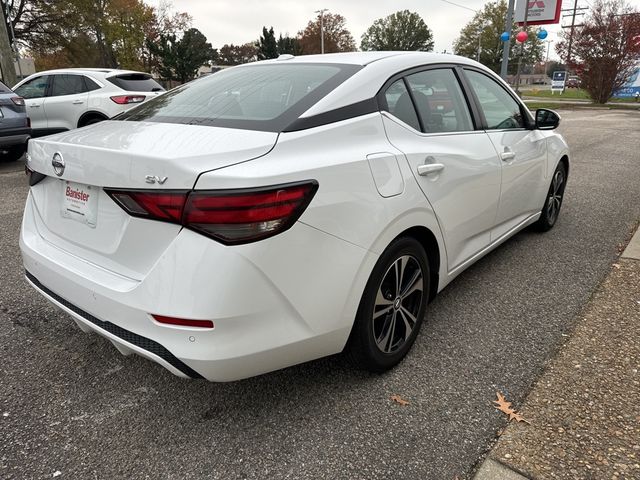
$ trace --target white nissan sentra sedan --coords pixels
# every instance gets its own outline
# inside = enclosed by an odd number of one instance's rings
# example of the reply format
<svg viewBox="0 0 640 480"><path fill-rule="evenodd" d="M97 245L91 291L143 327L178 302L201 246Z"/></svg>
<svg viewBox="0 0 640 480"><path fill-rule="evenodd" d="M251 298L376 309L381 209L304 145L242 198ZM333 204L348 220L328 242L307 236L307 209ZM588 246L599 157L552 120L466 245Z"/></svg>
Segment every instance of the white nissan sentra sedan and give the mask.
<svg viewBox="0 0 640 480"><path fill-rule="evenodd" d="M533 116L502 79L478 63L456 56L411 52L370 52L298 57L287 56L228 69L177 88L109 121L29 142L29 189L20 240L27 280L40 293L70 315L82 330L98 332L125 354L135 353L161 364L176 375L222 382L244 378L347 350L358 366L380 373L398 364L411 348L427 313L428 302L463 270L524 227L549 230L557 220L569 171L569 147L555 129L561 119L552 111L541 109Z"/></svg>

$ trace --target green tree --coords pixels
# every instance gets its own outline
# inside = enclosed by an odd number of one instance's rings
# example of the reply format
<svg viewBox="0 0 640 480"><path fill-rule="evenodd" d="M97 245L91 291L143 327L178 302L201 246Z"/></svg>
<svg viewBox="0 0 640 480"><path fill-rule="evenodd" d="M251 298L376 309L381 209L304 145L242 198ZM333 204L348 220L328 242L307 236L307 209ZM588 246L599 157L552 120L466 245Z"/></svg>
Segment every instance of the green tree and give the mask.
<svg viewBox="0 0 640 480"><path fill-rule="evenodd" d="M161 65L161 59L150 51L149 44L159 42L161 35L167 36L172 35L179 37L192 26L192 18L189 14L182 12L174 12L170 0L161 0L154 12L152 21L145 26L144 37L145 35L145 45L141 55L144 70L151 72L158 72Z"/></svg>
<svg viewBox="0 0 640 480"><path fill-rule="evenodd" d="M218 54L207 41L205 36L197 29L191 28L186 31L181 39L177 39L176 34L160 35L158 42L149 42L149 50L161 60L158 68L158 72L163 80L171 81L175 80L185 83L195 78L200 67L214 61Z"/></svg>
<svg viewBox="0 0 640 480"><path fill-rule="evenodd" d="M471 58L476 59L480 48L480 63L499 73L502 59L503 45L500 36L504 30L504 26L507 10L507 4L505 0L498 0L491 3L487 3L482 10L477 12L470 22L462 28L458 39L453 42L454 53ZM544 57L544 44L537 38L534 28L528 28L529 38L524 44L522 63L525 67L541 61ZM512 29L510 54L509 59L509 73L515 73L520 52L520 45L515 40L515 33L520 29L514 22Z"/></svg>
<svg viewBox="0 0 640 480"><path fill-rule="evenodd" d="M157 40L160 33L166 33L165 27L173 22L180 23L191 18L185 14L168 15L168 2L164 0L157 11L142 0L8 0L6 7L9 13L17 42L34 56L38 68L54 68L74 66L95 67L118 67L136 69L152 69L150 55L146 47L148 39Z"/></svg>
<svg viewBox="0 0 640 480"><path fill-rule="evenodd" d="M582 87L586 89L593 101L599 103L606 103L617 89L621 88L636 69L640 58L640 12L630 7L622 0L596 0L590 14L579 28L575 29L573 38L571 55L569 55L569 33L564 31L561 35L562 41L557 44L556 49L572 70L580 75Z"/></svg>
<svg viewBox="0 0 640 480"><path fill-rule="evenodd" d="M356 51L356 45L352 35L346 27L346 21L344 17L338 14L325 13L322 20L324 35L324 41L325 53L342 52ZM298 34L300 46L304 54L314 54L321 53L321 17L319 13L317 18L309 22L306 28Z"/></svg>
<svg viewBox="0 0 640 480"><path fill-rule="evenodd" d="M549 78L553 78L553 72L558 71L565 71L567 70L567 66L563 63L558 61L552 60L553 61L549 61L546 65L546 69L545 73Z"/></svg>
<svg viewBox="0 0 640 480"><path fill-rule="evenodd" d="M243 45L226 44L220 48L218 64L223 65L229 65L229 66L252 62L257 59L257 48L254 43L249 42Z"/></svg>
<svg viewBox="0 0 640 480"><path fill-rule="evenodd" d="M257 49L257 56L258 60L272 59L278 57L278 49L274 31L272 26L268 31L266 27L263 27L262 31L262 35L256 45Z"/></svg>
<svg viewBox="0 0 640 480"><path fill-rule="evenodd" d="M363 35L361 41L361 49L367 51L373 50L418 51L432 51L434 43L433 40L433 34L419 14L407 10L403 10L377 20L371 25Z"/></svg>
<svg viewBox="0 0 640 480"><path fill-rule="evenodd" d="M277 42L277 48L279 54L285 54L298 55L302 54L302 49L300 43L298 39L287 35L283 37L281 33Z"/></svg>

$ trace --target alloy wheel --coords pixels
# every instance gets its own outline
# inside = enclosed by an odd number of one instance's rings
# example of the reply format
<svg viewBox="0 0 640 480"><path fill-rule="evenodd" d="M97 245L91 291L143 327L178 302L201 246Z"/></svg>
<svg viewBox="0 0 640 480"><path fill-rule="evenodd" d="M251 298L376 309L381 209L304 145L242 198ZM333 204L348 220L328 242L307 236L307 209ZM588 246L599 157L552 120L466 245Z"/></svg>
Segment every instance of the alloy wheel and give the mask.
<svg viewBox="0 0 640 480"><path fill-rule="evenodd" d="M548 221L552 224L554 223L559 213L562 201L564 180L564 174L561 170L557 170L554 175L551 186L547 203L547 213Z"/></svg>
<svg viewBox="0 0 640 480"><path fill-rule="evenodd" d="M387 270L377 291L372 320L373 336L378 349L385 354L395 353L409 338L418 320L418 316L424 293L424 279L422 269L417 259L410 255L402 255Z"/></svg>

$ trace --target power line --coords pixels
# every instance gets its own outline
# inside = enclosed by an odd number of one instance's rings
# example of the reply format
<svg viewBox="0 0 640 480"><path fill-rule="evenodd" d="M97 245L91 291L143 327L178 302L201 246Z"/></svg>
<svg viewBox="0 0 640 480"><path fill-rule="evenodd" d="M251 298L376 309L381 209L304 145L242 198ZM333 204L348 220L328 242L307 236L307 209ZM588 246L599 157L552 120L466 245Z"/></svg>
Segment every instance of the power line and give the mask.
<svg viewBox="0 0 640 480"><path fill-rule="evenodd" d="M460 7L473 12L477 14L477 10L458 4L448 0L440 0L440 1L456 6Z"/></svg>

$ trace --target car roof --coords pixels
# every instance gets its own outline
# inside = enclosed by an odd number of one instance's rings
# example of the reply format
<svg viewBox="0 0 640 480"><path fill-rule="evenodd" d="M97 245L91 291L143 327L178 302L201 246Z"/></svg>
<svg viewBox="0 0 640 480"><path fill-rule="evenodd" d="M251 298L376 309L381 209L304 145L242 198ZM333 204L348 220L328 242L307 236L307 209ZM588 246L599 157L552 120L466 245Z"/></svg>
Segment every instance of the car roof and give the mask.
<svg viewBox="0 0 640 480"><path fill-rule="evenodd" d="M487 72L491 76L501 81L491 70L479 63L469 58L448 54L441 54L430 52L400 51L357 52L311 55L295 57L291 56L256 63L309 64L340 64L361 65L361 69L333 90L303 114L301 118L315 115L351 105L374 97L388 79L398 73L419 67L433 65L457 65L472 66ZM244 64L241 68L253 64Z"/></svg>
<svg viewBox="0 0 640 480"><path fill-rule="evenodd" d="M461 63L476 63L467 58L449 54L440 54L432 52L406 51L368 51L366 52L350 52L308 55L299 56L287 55L282 55L278 58L261 62L258 63L312 63L335 64L368 65L374 62L393 60L395 58L423 64L448 62Z"/></svg>
<svg viewBox="0 0 640 480"><path fill-rule="evenodd" d="M29 76L32 77L40 75L72 73L79 74L85 74L106 77L123 74L146 74L148 73L136 71L120 69L104 68L62 68L36 72L36 73Z"/></svg>

